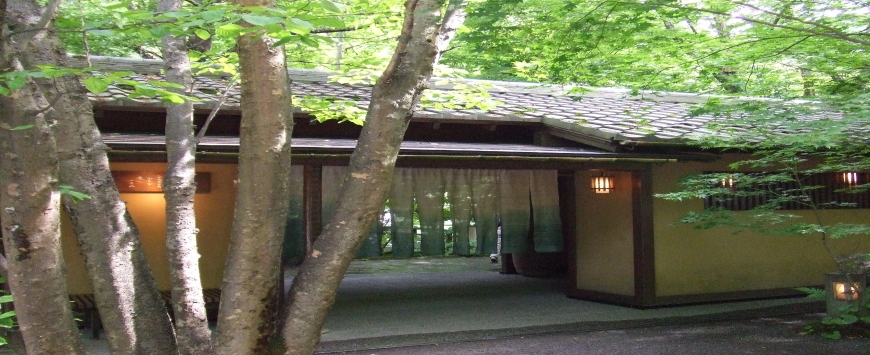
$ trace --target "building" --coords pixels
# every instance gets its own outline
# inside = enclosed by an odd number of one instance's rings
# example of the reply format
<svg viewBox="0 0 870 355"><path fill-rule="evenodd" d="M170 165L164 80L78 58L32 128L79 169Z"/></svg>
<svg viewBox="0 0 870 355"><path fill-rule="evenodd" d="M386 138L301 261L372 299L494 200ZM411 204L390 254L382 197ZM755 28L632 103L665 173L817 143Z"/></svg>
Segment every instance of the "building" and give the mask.
<svg viewBox="0 0 870 355"><path fill-rule="evenodd" d="M463 80L462 85L436 83L432 88L442 99L415 112L398 159L391 200L391 252L396 256L489 253L494 251L497 232L501 229L503 253L510 253L522 273L534 274L563 268L570 284L569 297L642 307L799 295L794 287L822 284L823 274L835 268L817 237L771 236L717 229L701 231L673 223L689 211L703 209L710 201L671 202L653 196L675 190L684 175L729 170L728 163L741 159L739 155L706 153L686 144L690 134L701 132L709 117L690 117L689 106L706 98L697 95L648 93L639 98L621 90L595 90L575 96L568 88L535 84ZM129 97L130 89L116 84L106 92L92 97L96 121L112 151L108 154L122 195L142 235L143 245L161 289L169 289L164 240L164 202L159 186L165 159L163 102ZM297 112L292 145L294 189L285 255L298 257L319 231L335 200L341 174L361 128L351 123L320 122L306 112ZM231 90L198 149L199 192L196 197L203 287L219 288L232 221L239 127L238 91ZM365 108L371 87L329 83L328 73L308 70L291 70L294 94L336 101L350 100ZM131 71L135 80L158 80L163 65L160 61L116 58L91 58L95 66L108 70ZM71 294L92 292L71 229L65 227L63 240ZM196 77L197 123L200 127L230 80L220 76ZM495 107L484 111L450 100L451 94L469 84L484 88ZM829 221L867 221L869 204L864 197L858 208L821 211ZM838 253L870 252L870 237L835 241ZM359 255L372 256L383 252L380 233L373 233ZM447 243L443 233L445 191L451 208L453 233ZM420 232L415 231L411 196L415 196Z"/></svg>

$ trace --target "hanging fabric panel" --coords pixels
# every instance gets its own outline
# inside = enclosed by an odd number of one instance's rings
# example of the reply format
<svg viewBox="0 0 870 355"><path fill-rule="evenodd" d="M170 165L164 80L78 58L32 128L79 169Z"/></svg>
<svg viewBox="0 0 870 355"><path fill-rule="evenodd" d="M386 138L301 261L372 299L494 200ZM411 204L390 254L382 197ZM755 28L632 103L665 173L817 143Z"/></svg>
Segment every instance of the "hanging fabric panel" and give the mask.
<svg viewBox="0 0 870 355"><path fill-rule="evenodd" d="M530 216L530 170L501 170L499 176L499 191L501 196L500 205L500 218L502 230L502 238L501 253L526 253Z"/></svg>
<svg viewBox="0 0 870 355"><path fill-rule="evenodd" d="M450 202L453 233L453 254L463 256L471 255L469 236L469 230L472 211L472 195L471 180L472 182L471 170L465 169L451 169L446 171L448 172L448 198Z"/></svg>
<svg viewBox="0 0 870 355"><path fill-rule="evenodd" d="M282 259L286 261L299 262L304 255L305 249L305 244L303 212L304 207L303 196L304 187L303 183L304 179L303 166L292 165L290 173L290 203L285 230Z"/></svg>
<svg viewBox="0 0 870 355"><path fill-rule="evenodd" d="M445 254L444 222L443 218L445 183L440 169L413 169L415 196L417 203L421 229L421 254L425 256L441 256Z"/></svg>
<svg viewBox="0 0 870 355"><path fill-rule="evenodd" d="M498 181L498 175L496 170L472 170L471 174L473 202L473 213L474 217L477 241L477 254L494 254L498 252L498 230L499 208Z"/></svg>
<svg viewBox="0 0 870 355"><path fill-rule="evenodd" d="M389 199L391 218L391 227L392 249L393 257L409 258L413 256L414 250L413 216L414 210L414 190L412 170L407 168L395 168Z"/></svg>
<svg viewBox="0 0 870 355"><path fill-rule="evenodd" d="M557 252L561 251L563 247L559 200L558 183L557 171L553 170L534 170L531 175L531 195L534 231L533 229L535 251L540 252Z"/></svg>

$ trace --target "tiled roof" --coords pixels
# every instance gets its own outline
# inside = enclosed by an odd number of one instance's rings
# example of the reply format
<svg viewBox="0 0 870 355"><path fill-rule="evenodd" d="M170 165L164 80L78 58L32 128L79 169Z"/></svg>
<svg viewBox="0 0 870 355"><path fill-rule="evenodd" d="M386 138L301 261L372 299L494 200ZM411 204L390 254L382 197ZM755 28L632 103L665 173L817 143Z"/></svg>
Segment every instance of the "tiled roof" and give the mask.
<svg viewBox="0 0 870 355"><path fill-rule="evenodd" d="M461 80L462 84L485 87L493 100L501 103L489 110L425 106L419 107L414 114L414 119L539 123L557 131L568 132L573 136L589 137L610 144L622 141L665 142L681 142L693 133L705 133L704 125L714 118L710 116L691 116L688 111L692 105L707 100L707 96L679 93L645 93L643 97L631 96L630 91L615 89L594 89L578 95L568 93L569 87L539 84L474 80ZM301 96L310 95L355 101L359 107L366 109L371 92L371 86L338 84L330 81L331 72L306 69L289 69L294 95ZM106 71L134 71L133 79L142 81L161 80L162 61L139 59L100 57L91 57L91 65ZM113 84L105 93L91 96L96 106L127 106L146 107L165 106L160 100L129 98L130 91ZM200 108L212 108L229 82L229 77L209 76L196 76L194 95L202 101L195 104ZM240 97L237 84L227 96L222 108L238 109ZM433 78L430 90L443 93L449 92L458 81L442 85L443 79ZM72 58L72 66L86 67L82 58Z"/></svg>

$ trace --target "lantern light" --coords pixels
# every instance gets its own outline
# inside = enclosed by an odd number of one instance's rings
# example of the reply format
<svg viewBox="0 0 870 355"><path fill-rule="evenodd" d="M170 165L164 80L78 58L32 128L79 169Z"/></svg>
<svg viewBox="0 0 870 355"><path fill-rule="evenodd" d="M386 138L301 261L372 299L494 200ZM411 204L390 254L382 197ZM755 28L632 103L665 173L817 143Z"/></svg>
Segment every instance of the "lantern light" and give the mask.
<svg viewBox="0 0 870 355"><path fill-rule="evenodd" d="M591 189L596 193L610 193L610 191L614 189L614 181L612 175L605 175L604 171L601 171L600 175L592 177L591 182Z"/></svg>
<svg viewBox="0 0 870 355"><path fill-rule="evenodd" d="M834 282L833 285L834 295L834 299L839 300L852 301L860 299L860 287L857 283L845 282Z"/></svg>
<svg viewBox="0 0 870 355"><path fill-rule="evenodd" d="M845 186L850 188L855 186L858 185L859 181L859 174L855 172L844 172L846 173L842 173L842 180Z"/></svg>

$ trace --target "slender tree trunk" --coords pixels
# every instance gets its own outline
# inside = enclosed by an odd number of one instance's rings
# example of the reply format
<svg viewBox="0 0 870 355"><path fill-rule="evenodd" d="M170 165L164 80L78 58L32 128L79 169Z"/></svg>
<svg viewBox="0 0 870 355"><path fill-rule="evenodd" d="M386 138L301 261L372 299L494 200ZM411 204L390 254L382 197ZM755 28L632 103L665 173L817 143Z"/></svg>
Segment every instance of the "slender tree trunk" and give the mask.
<svg viewBox="0 0 870 355"><path fill-rule="evenodd" d="M169 318L142 250L138 232L121 200L110 172L106 154L107 148L102 142L93 118L93 112L85 91L77 77L68 76L51 80L44 79L38 80L41 90L53 105L53 114L59 118L55 127L60 170L59 174L60 182L90 196L87 200L75 202L68 197L63 197L64 207L70 217L94 287L95 296L111 352L118 354L176 354L175 341ZM46 36L33 38L30 50L23 54L22 63L29 68L40 63L68 68L67 59L56 33L48 31ZM12 0L9 8L24 9L39 9L34 0Z"/></svg>
<svg viewBox="0 0 870 355"><path fill-rule="evenodd" d="M275 301L282 292L278 288L281 263L280 256L289 204L290 162L290 144L293 122L291 97L283 46L273 47L274 40L259 32L239 37L238 48L241 74L242 116L240 132L240 149L237 192L233 227L225 269L215 346L217 354L235 355L267 353L274 330L276 312ZM237 4L244 6L275 6L271 0L237 0Z"/></svg>
<svg viewBox="0 0 870 355"><path fill-rule="evenodd" d="M440 0L408 0L405 5L404 26L395 52L387 68L374 87L365 123L349 165L338 203L325 229L313 244L312 251L306 258L296 276L289 295L288 308L283 331L285 354L313 354L320 339L320 333L327 313L334 302L337 288L355 254L380 212L388 193L399 149L413 109L432 75L433 68L447 44L465 18L464 1L453 1L445 9Z"/></svg>
<svg viewBox="0 0 870 355"><path fill-rule="evenodd" d="M165 172L163 186L166 204L166 239L167 253L170 265L170 279L172 287L172 306L179 353L185 355L208 355L213 353L211 342L211 332L208 325L201 281L196 237L197 232L194 209L195 183L195 157L196 139L194 134L192 102L185 100L183 104L171 105L167 108L166 129L167 168ZM191 74L190 63L184 38L168 35L162 38L162 48L166 81L182 85L183 89L175 90L182 94L188 94L192 91L193 80ZM158 11L178 11L182 5L182 0L159 0Z"/></svg>
<svg viewBox="0 0 870 355"><path fill-rule="evenodd" d="M50 103L33 80L28 79L23 87L7 96L0 96L0 215L4 247L8 261L8 282L15 301L18 322L28 354L84 354L82 343L70 308L66 288L65 268L60 241L60 194L58 188L58 164ZM31 49L27 45L38 45L38 41L28 41L27 36L13 36L13 31L24 29L39 21L42 12L16 8L6 9L7 3L0 0L2 20L0 51L0 71L5 73L25 70L18 56ZM44 30L31 37L36 39L48 35ZM20 131L12 128L25 126L31 127Z"/></svg>

